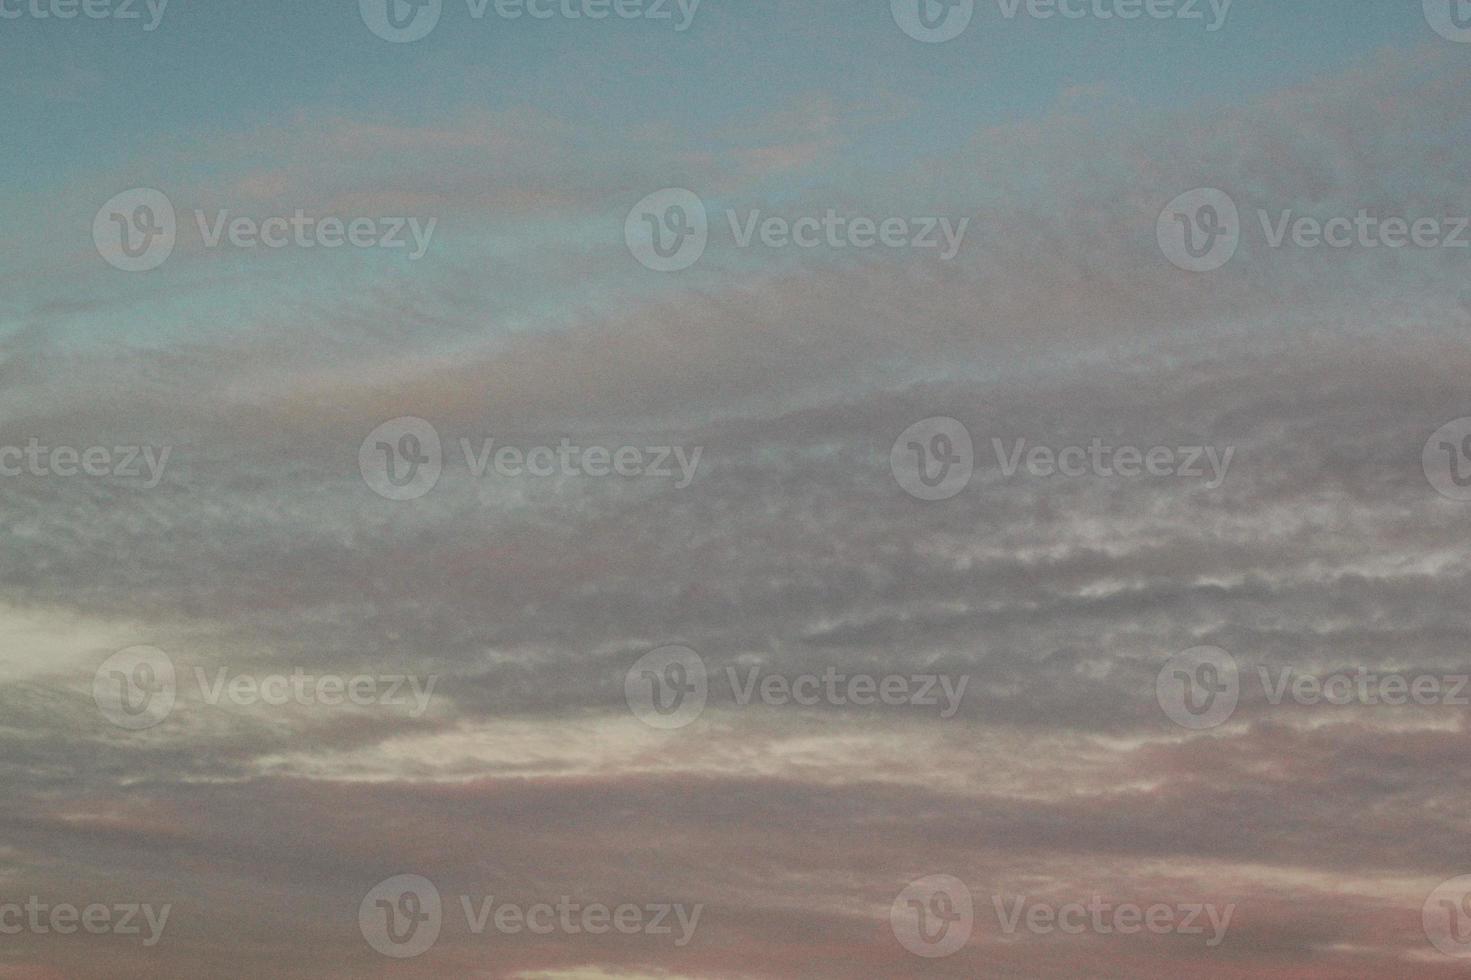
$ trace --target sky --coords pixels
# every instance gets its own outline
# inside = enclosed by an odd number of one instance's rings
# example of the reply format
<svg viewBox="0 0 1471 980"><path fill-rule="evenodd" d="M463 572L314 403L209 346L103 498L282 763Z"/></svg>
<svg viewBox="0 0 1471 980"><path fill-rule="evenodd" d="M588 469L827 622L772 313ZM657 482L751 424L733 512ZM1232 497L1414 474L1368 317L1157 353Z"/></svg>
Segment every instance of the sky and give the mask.
<svg viewBox="0 0 1471 980"><path fill-rule="evenodd" d="M743 980L801 977L1309 980L1465 976L1471 947L1467 518L1471 515L1471 190L1471 5L1458 0L860 0L337 0L331 3L0 0L0 605L0 980L188 977Z"/></svg>

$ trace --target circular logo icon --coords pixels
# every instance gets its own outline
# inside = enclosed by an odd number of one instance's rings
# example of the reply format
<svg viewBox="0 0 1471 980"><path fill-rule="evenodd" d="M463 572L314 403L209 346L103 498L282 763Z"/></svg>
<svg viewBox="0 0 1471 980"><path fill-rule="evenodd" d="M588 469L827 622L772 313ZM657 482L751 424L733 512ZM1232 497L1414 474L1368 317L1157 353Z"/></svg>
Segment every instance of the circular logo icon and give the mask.
<svg viewBox="0 0 1471 980"><path fill-rule="evenodd" d="M1432 435L1425 445L1422 455L1422 465L1427 478L1434 489L1443 496L1456 501L1471 501L1471 418L1460 418L1444 425Z"/></svg>
<svg viewBox="0 0 1471 980"><path fill-rule="evenodd" d="M891 0L891 11L896 24L913 39L927 43L942 43L953 39L965 31L974 16L974 0Z"/></svg>
<svg viewBox="0 0 1471 980"><path fill-rule="evenodd" d="M1471 875L1463 875L1448 880L1437 886L1422 906L1422 924L1426 935L1437 949L1445 955L1458 958L1471 958Z"/></svg>
<svg viewBox="0 0 1471 980"><path fill-rule="evenodd" d="M1424 13L1429 24L1438 34L1449 40L1460 43L1471 43L1471 0L1424 0Z"/></svg>
<svg viewBox="0 0 1471 980"><path fill-rule="evenodd" d="M369 891L360 904L359 919L361 933L372 948L386 956L403 959L419 956L433 946L438 938L442 923L442 904L440 894L432 882L422 876L405 874L386 879Z"/></svg>
<svg viewBox="0 0 1471 980"><path fill-rule="evenodd" d="M360 12L365 25L379 38L395 43L408 43L422 39L435 29L442 13L442 0L359 0Z"/></svg>
<svg viewBox="0 0 1471 980"><path fill-rule="evenodd" d="M116 653L105 660L94 675L93 696L98 708L108 721L124 729L137 730L152 728L165 720L173 710L176 694L175 665L163 651L151 646L134 646Z"/></svg>
<svg viewBox="0 0 1471 980"><path fill-rule="evenodd" d="M702 658L693 650L684 646L672 645L659 648L644 655L630 668L625 677L625 697L631 711L644 723L656 729L667 730L682 728L696 720L703 711L708 698L708 674Z"/></svg>
<svg viewBox="0 0 1471 980"><path fill-rule="evenodd" d="M895 936L908 951L920 957L935 958L950 956L966 945L973 931L974 918L972 893L963 882L949 875L931 875L912 882L895 898L890 910L890 921Z"/></svg>
<svg viewBox="0 0 1471 980"><path fill-rule="evenodd" d="M158 268L169 258L176 244L177 226L175 209L168 197L158 190L149 188L135 188L116 195L100 208L94 219L93 230L94 243L101 257L114 267L127 272L144 272Z"/></svg>
<svg viewBox="0 0 1471 980"><path fill-rule="evenodd" d="M626 217L624 233L627 246L635 258L645 267L657 272L673 272L689 268L701 258L708 243L709 232L707 211L702 200L690 190L669 187L649 195L636 204Z"/></svg>
<svg viewBox="0 0 1471 980"><path fill-rule="evenodd" d="M1238 664L1232 655L1218 647L1202 646L1183 651L1171 657L1157 675L1156 684L1157 701L1168 717L1177 724L1192 730L1210 729L1225 723L1234 712L1239 700L1240 686Z"/></svg>
<svg viewBox="0 0 1471 980"><path fill-rule="evenodd" d="M1160 214L1157 221L1157 239L1163 254L1178 268L1193 272L1207 272L1217 270L1229 262L1239 248L1241 228L1238 209L1230 196L1223 191L1211 187L1187 191L1170 202Z"/></svg>
<svg viewBox="0 0 1471 980"><path fill-rule="evenodd" d="M366 438L360 447L359 464L363 479L374 492L389 500L406 501L422 497L436 486L442 472L443 457L441 441L434 427L424 419L408 416L383 423Z"/></svg>
<svg viewBox="0 0 1471 980"><path fill-rule="evenodd" d="M925 501L939 501L954 497L968 485L974 471L974 454L971 436L963 424L953 418L937 417L924 420L908 427L898 438L891 449L890 460L891 470L900 487L912 496Z"/></svg>

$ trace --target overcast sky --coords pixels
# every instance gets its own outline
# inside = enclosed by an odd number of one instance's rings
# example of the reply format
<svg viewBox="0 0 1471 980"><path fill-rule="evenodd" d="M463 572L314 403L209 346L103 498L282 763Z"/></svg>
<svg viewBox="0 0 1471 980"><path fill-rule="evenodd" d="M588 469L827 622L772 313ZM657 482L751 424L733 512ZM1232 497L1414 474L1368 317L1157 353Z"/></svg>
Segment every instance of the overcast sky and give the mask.
<svg viewBox="0 0 1471 980"><path fill-rule="evenodd" d="M1010 1L580 0L260 2L0 0L0 666L0 977L602 980L911 977L1300 979L1464 976L1471 947L1468 595L1471 509L1470 22L1450 0L1112 0Z"/></svg>

